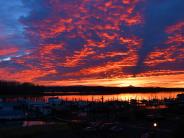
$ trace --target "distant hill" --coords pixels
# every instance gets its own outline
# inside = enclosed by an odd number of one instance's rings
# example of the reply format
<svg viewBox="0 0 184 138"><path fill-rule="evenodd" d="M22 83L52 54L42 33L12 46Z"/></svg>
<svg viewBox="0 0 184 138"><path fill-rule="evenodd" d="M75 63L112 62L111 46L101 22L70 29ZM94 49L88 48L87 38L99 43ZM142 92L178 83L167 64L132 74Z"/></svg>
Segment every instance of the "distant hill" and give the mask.
<svg viewBox="0 0 184 138"><path fill-rule="evenodd" d="M35 93L42 92L44 91L44 87L40 86L37 86L31 83L21 83L13 81L0 81L0 94L22 94Z"/></svg>
<svg viewBox="0 0 184 138"><path fill-rule="evenodd" d="M179 91L184 91L184 88L169 88L151 87L132 87L134 86L128 87L112 87L94 86L41 86L35 85L31 83L24 83L5 81L0 81L0 94L12 94L10 95L17 94L49 94L53 93L58 94L56 93L62 92L68 94L70 93L68 92L80 92L80 94L104 94L123 93L133 93L140 92L144 93L149 92L161 92L168 91L166 92Z"/></svg>

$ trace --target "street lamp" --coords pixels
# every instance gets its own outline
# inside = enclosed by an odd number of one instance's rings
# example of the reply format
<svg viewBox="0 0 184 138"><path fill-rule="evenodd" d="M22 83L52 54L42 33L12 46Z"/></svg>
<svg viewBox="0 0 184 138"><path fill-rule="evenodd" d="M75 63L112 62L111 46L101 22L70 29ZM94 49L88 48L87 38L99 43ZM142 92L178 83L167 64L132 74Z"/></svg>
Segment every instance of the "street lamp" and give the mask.
<svg viewBox="0 0 184 138"><path fill-rule="evenodd" d="M157 127L159 125L156 123L157 122L153 123L153 127Z"/></svg>

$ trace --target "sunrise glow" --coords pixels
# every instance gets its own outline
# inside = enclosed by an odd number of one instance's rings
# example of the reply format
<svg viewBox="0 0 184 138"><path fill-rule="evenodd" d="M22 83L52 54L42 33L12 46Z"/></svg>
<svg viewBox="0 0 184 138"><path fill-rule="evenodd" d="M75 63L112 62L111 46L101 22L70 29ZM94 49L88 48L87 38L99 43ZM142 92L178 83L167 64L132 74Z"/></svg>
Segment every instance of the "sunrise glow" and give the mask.
<svg viewBox="0 0 184 138"><path fill-rule="evenodd" d="M35 0L29 1L14 0L10 1L4 1L0 3L5 8L0 8L0 80L10 80L22 82L29 82L44 85L88 85L115 86L122 87L126 86L155 87L184 87L184 68L183 64L184 58L184 13L182 1L169 1L169 2L149 0L90 0L71 0L67 1L61 0Z"/></svg>

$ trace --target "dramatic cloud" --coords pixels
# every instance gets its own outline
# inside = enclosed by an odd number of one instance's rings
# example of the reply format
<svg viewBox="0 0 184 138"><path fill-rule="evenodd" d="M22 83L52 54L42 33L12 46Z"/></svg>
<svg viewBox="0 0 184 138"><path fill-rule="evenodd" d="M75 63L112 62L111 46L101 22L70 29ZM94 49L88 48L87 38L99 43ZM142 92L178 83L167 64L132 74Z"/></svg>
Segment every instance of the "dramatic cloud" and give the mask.
<svg viewBox="0 0 184 138"><path fill-rule="evenodd" d="M184 27L184 10L181 5L184 4L181 0L170 0L166 1L152 0L147 1L143 0L29 0L14 0L10 3L3 0L0 4L5 6L0 10L0 14L3 18L0 21L0 30L2 30L0 34L0 79L23 81L31 82L48 85L107 85L124 86L128 85L145 86L157 86L156 77L171 78L170 82L166 81L162 86L168 86L169 83L173 83L172 78L175 80L177 75L180 80L184 70L183 61ZM150 78L154 78L150 83L142 81ZM173 87L177 86L183 86L183 83L173 85ZM9 11L13 6L16 11ZM134 81L126 81L130 79ZM130 83L122 83L124 81Z"/></svg>

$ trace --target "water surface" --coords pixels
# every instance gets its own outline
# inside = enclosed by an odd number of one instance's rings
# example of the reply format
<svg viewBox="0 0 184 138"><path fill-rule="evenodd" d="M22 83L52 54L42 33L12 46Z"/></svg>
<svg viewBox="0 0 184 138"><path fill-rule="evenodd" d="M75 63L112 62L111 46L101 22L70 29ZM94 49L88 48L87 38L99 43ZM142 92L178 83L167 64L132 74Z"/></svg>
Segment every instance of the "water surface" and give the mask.
<svg viewBox="0 0 184 138"><path fill-rule="evenodd" d="M56 96L46 96L48 95L40 96L6 96L0 97L0 102L3 101L8 101L12 102L13 101L17 101L17 99L24 98L29 99L33 101L40 101L47 102L49 98L53 97L57 97L62 100L71 101L102 101L100 100L107 101L111 101L116 100L125 101L133 99L139 100L143 100L143 99L147 100L156 99L160 100L168 98L176 98L178 94L180 94L183 92L156 92L158 93L152 92L149 92L145 93L126 93L116 94L98 95L86 95L74 94L66 95L61 94Z"/></svg>
<svg viewBox="0 0 184 138"><path fill-rule="evenodd" d="M121 100L125 101L128 100L134 99L139 100L143 100L143 99L147 100L154 99L159 99L159 100L171 98L176 98L178 94L180 94L183 92L160 92L156 93L152 92L147 92L149 93L128 93L116 94L100 95L77 95L79 94L75 95L76 94L72 95L63 95L57 96L58 98L68 101L101 101L103 99L104 101ZM46 100L51 97L53 96L44 96L44 97Z"/></svg>

